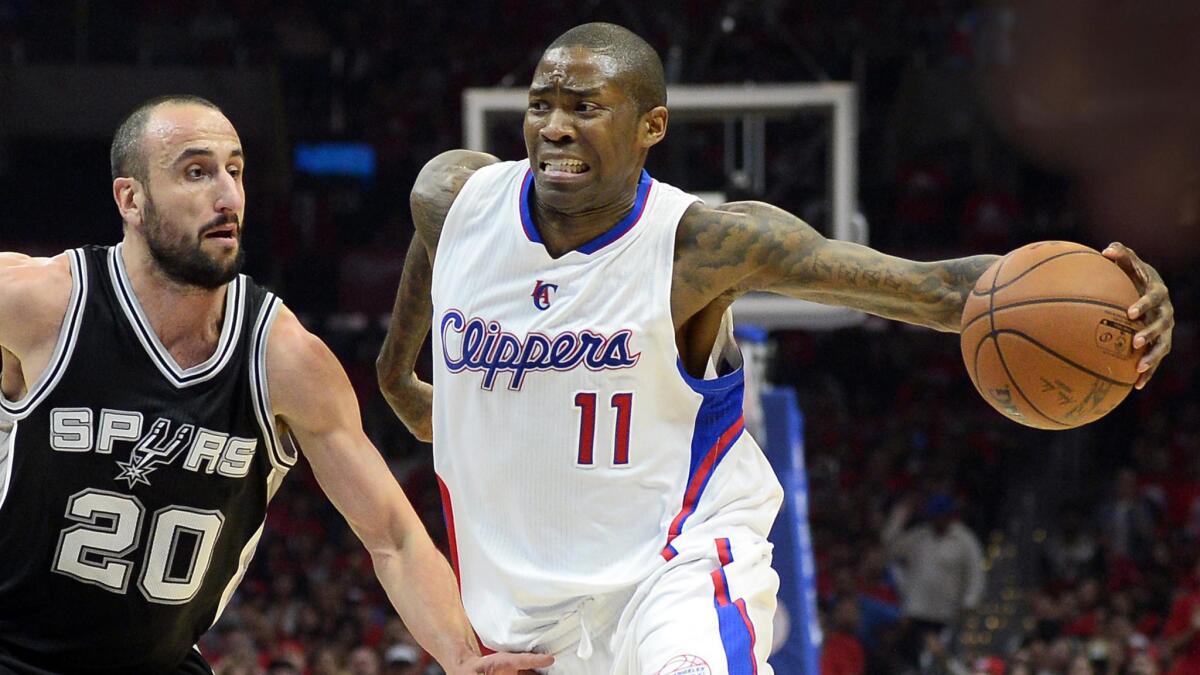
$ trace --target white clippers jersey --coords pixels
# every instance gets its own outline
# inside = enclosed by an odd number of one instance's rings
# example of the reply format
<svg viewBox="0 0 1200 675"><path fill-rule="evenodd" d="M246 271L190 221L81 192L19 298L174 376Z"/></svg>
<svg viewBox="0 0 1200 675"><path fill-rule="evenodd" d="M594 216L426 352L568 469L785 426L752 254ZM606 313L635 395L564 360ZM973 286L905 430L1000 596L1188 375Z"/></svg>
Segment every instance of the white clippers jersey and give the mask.
<svg viewBox="0 0 1200 675"><path fill-rule="evenodd" d="M583 601L630 589L671 558L693 547L711 550L713 538L738 530L766 537L781 501L781 488L760 449L742 428L742 370L699 381L682 371L675 342L670 299L676 225L696 197L642 175L632 213L591 242L554 260L547 252L529 214L531 175L528 161L495 164L478 170L462 189L446 218L433 268L434 450L456 565L468 614L484 643L493 648L526 648Z"/></svg>

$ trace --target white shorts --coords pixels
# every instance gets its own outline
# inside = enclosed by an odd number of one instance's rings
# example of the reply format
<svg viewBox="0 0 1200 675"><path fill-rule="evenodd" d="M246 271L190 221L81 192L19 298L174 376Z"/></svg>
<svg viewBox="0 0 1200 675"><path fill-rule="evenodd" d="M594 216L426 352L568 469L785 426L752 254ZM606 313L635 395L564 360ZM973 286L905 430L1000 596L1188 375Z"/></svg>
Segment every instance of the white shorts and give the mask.
<svg viewBox="0 0 1200 675"><path fill-rule="evenodd" d="M738 538L707 539L707 543L679 549L679 554L639 585L618 613L598 607L591 617L616 616L616 621L597 621L593 633L578 632L550 648L556 659L555 665L542 671L548 675L773 675L767 660L771 647L779 580L771 565L772 544L757 536ZM591 643L590 649L580 647L585 640Z"/></svg>

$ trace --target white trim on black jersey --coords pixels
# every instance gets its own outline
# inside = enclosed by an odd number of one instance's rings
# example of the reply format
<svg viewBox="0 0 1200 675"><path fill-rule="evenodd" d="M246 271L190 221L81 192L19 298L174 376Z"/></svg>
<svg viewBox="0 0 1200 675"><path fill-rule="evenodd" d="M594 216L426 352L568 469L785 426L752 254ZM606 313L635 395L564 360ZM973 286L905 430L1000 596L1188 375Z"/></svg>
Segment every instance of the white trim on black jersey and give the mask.
<svg viewBox="0 0 1200 675"><path fill-rule="evenodd" d="M13 454L15 447L15 440L19 423L14 421L12 422L0 422L0 475L0 511L2 511L11 483L14 463Z"/></svg>
<svg viewBox="0 0 1200 675"><path fill-rule="evenodd" d="M216 674L212 667L205 658L202 652L197 644L192 647L196 654L200 656L201 659L207 667L210 674Z"/></svg>
<svg viewBox="0 0 1200 675"><path fill-rule="evenodd" d="M210 628L216 624L243 578L253 557L265 527L265 515L264 521L246 543L239 558L239 567L237 573L232 576L221 596L219 603ZM281 484L287 469L273 468L267 477L267 502L268 506Z"/></svg>
<svg viewBox="0 0 1200 675"><path fill-rule="evenodd" d="M181 368L156 334L133 291L120 253L123 243L109 249L109 271L117 298L136 335L150 358L167 380L177 388L185 388L210 380L220 373L233 356L242 328L246 290L246 285L243 275L239 275L227 287L224 320L217 347L212 356L204 362L185 369Z"/></svg>
<svg viewBox="0 0 1200 675"><path fill-rule="evenodd" d="M77 342L80 326L86 305L88 286L88 270L83 252L77 249L66 251L70 258L72 274L72 292L55 349L45 369L38 379L28 390L27 395L16 401L9 401L0 393L0 412L14 420L24 419L48 396L61 379L69 363Z"/></svg>
<svg viewBox="0 0 1200 675"><path fill-rule="evenodd" d="M278 435L271 401L266 366L268 337L282 303L274 294L268 293L255 323L249 358L249 372L253 407L263 436L268 446L268 455L273 465L282 471L286 471L296 464L297 458L281 441Z"/></svg>

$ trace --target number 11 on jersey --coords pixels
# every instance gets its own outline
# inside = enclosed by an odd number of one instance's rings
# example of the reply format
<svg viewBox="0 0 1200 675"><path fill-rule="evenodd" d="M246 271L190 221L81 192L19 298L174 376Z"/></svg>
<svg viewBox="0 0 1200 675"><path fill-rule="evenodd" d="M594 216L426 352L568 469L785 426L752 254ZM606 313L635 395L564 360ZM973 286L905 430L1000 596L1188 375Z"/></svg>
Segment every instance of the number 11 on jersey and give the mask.
<svg viewBox="0 0 1200 675"><path fill-rule="evenodd" d="M575 395L574 405L580 409L580 424L577 463L584 466L594 465L594 447L597 406L597 394L593 392L580 392ZM629 445L633 397L631 392L614 393L610 401L611 408L616 411L614 438L614 452L613 465L620 466L629 464Z"/></svg>

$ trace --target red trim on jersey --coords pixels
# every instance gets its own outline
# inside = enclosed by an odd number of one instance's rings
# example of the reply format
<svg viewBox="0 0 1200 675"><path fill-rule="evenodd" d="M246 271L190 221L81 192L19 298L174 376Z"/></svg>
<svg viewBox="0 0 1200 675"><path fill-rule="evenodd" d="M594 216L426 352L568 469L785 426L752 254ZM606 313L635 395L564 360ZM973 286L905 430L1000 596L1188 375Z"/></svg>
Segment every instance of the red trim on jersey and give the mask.
<svg viewBox="0 0 1200 675"><path fill-rule="evenodd" d="M749 638L749 661L751 666L750 670L753 675L757 675L757 659L754 655L754 648L756 644L756 631L748 615L745 600L740 598L736 600L731 599L725 567L733 561L729 538L715 539L717 551L721 566L711 572L714 588L714 596L721 628L722 640L726 647L728 657L732 659L736 656L729 652L730 645L726 640L726 630L730 627L725 623L726 619L722 615L728 616L730 606L735 607ZM734 669L735 664L731 662L730 667L731 673ZM746 672L739 668L737 672Z"/></svg>
<svg viewBox="0 0 1200 675"><path fill-rule="evenodd" d="M724 566L728 565L733 562L733 558L730 545L730 542L728 538L714 540L717 546L718 555L721 565Z"/></svg>
<svg viewBox="0 0 1200 675"><path fill-rule="evenodd" d="M711 572L714 588L714 595L719 606L724 608L730 604L730 597L723 568L719 568Z"/></svg>
<svg viewBox="0 0 1200 675"><path fill-rule="evenodd" d="M722 434L706 454L696 473L689 482L685 494L682 509L673 520L669 529L667 545L681 533L683 523L694 511L704 487L717 464L719 459L738 436L744 428L744 416L739 416L737 420Z"/></svg>
<svg viewBox="0 0 1200 675"><path fill-rule="evenodd" d="M450 552L450 559L458 584L459 590L461 595L461 577L453 512L452 501L447 487L441 478L435 474L437 481L442 502ZM475 634L476 641L483 656L497 653L483 644L479 636Z"/></svg>
<svg viewBox="0 0 1200 675"><path fill-rule="evenodd" d="M443 507L444 517L446 524L450 554L450 559L454 573L458 581L459 589L461 594L461 577L459 569L459 562L452 504L451 498L447 487L440 476L436 476Z"/></svg>

